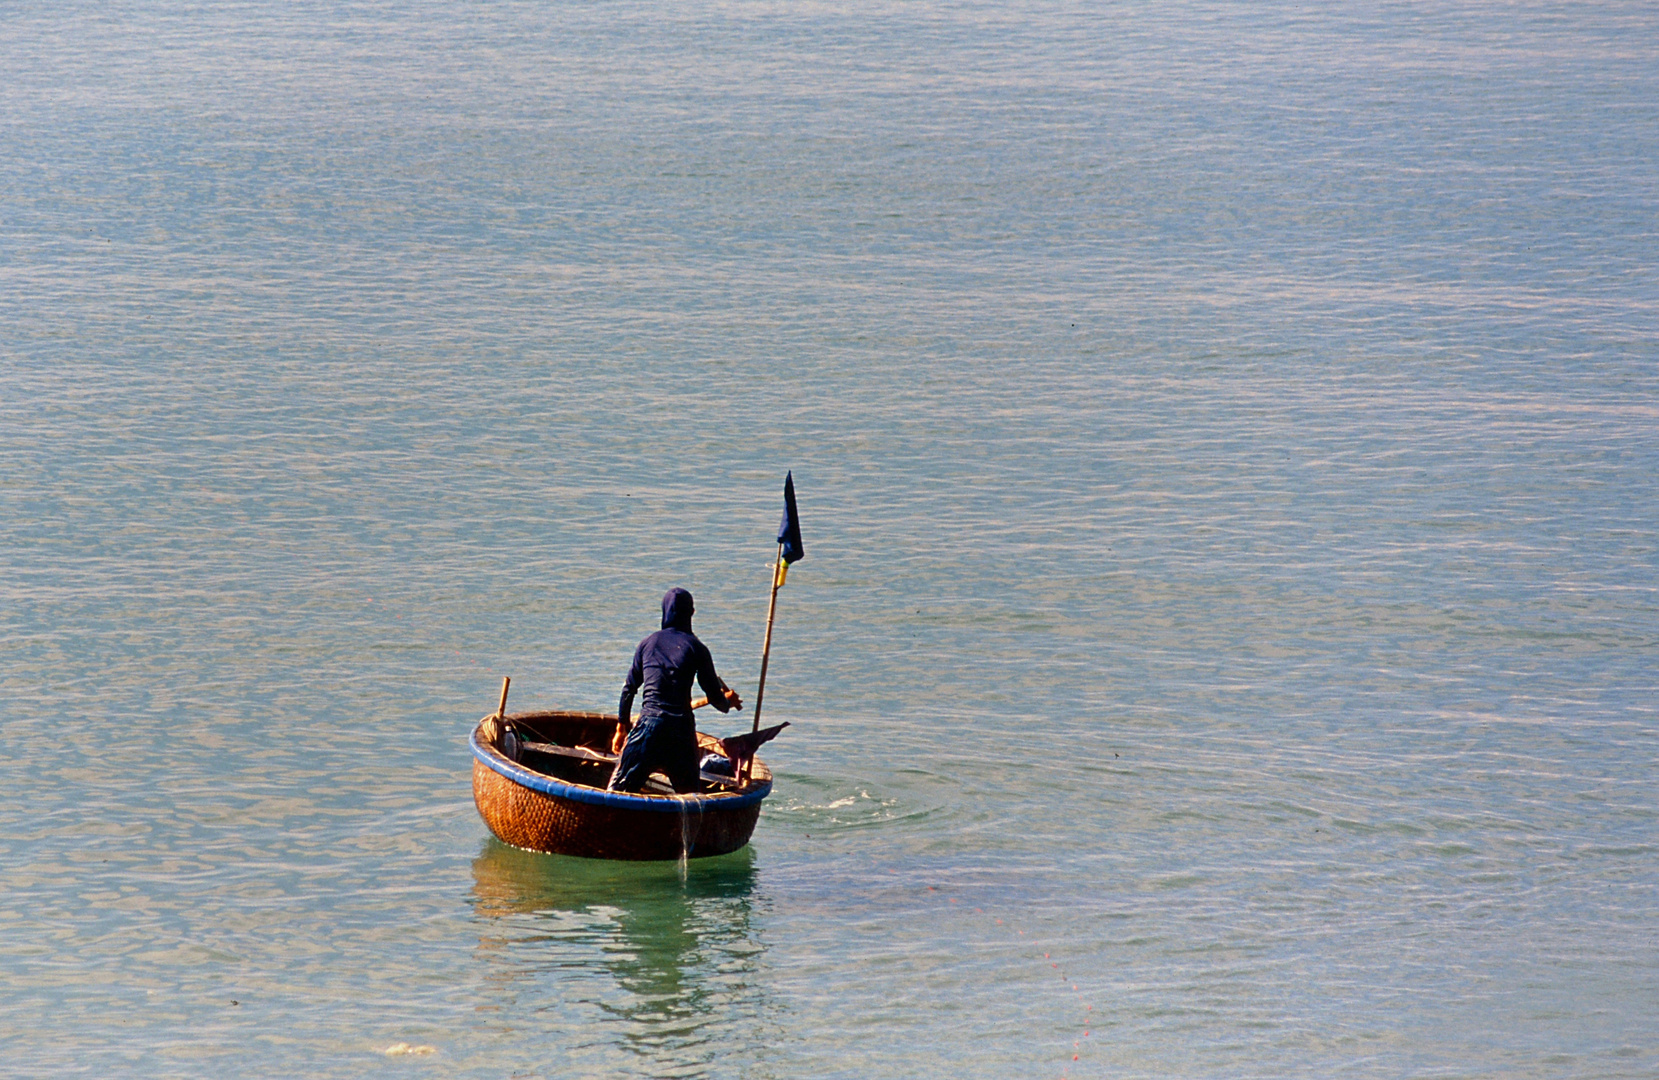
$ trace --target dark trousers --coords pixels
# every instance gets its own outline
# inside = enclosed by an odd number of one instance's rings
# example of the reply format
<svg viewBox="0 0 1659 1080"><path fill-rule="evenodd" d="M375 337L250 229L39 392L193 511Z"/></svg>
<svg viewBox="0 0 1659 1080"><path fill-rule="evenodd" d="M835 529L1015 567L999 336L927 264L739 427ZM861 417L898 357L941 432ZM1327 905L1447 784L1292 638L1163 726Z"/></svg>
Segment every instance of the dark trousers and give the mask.
<svg viewBox="0 0 1659 1080"><path fill-rule="evenodd" d="M689 718L652 717L639 719L630 730L609 787L615 792L639 792L653 770L666 773L677 793L696 791L699 785L699 759L695 735L695 721Z"/></svg>

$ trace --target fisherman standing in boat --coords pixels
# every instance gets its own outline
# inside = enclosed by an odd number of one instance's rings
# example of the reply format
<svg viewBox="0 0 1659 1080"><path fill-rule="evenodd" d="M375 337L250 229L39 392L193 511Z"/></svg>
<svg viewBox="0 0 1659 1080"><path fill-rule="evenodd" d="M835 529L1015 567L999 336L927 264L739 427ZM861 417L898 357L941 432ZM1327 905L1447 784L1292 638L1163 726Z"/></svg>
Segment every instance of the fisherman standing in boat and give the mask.
<svg viewBox="0 0 1659 1080"><path fill-rule="evenodd" d="M651 771L664 771L678 793L696 790L699 782L699 757L690 694L692 679L696 679L711 703L721 712L742 708L742 699L717 676L709 649L692 633L693 597L687 590L673 587L663 597L662 629L644 638L635 651L620 697L618 739L626 738L608 789L621 792L641 791ZM641 696L638 722L629 723L636 692Z"/></svg>

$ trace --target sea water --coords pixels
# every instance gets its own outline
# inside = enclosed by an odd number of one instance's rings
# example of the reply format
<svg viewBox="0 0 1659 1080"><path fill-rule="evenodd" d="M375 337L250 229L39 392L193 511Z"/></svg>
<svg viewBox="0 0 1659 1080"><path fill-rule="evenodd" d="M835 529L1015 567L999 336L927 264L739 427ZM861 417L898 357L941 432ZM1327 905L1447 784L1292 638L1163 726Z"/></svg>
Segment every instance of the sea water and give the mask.
<svg viewBox="0 0 1659 1080"><path fill-rule="evenodd" d="M1659 822L1655 815L1659 626L1659 13L1645 3L264 3L7 4L0 7L0 1068L10 1076L1643 1077L1659 1071ZM631 866L530 855L492 841L472 806L466 734L512 676L511 708L613 709L628 657L670 586L689 587L722 676L753 701L784 472L794 470L806 551L779 597L764 719L792 724L763 754L778 776L750 847L729 858ZM748 729L747 713L702 721L717 736Z"/></svg>

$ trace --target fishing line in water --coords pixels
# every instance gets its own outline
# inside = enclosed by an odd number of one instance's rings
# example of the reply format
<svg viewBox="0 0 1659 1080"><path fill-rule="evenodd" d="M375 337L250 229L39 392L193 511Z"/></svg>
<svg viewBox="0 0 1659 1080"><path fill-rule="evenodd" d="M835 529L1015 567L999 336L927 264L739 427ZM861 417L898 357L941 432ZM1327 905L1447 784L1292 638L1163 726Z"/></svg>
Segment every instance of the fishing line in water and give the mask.
<svg viewBox="0 0 1659 1080"><path fill-rule="evenodd" d="M1076 1002L1081 1008L1080 1034L1073 1041L1071 1060L1063 1065L1059 1080L1069 1080L1069 1064L1080 1062L1085 1041L1091 1037L1091 1022L1093 1006L1058 961L1048 952L1042 952L1041 958L1075 997ZM1011 926L1002 918L987 914L981 907L973 907L973 913L991 919L993 927L1001 927L1005 933ZM946 896L935 886L929 885L924 887L927 892L942 897L951 905L959 904L958 898ZM1025 931L1017 928L1014 932L1016 938L1025 938Z"/></svg>

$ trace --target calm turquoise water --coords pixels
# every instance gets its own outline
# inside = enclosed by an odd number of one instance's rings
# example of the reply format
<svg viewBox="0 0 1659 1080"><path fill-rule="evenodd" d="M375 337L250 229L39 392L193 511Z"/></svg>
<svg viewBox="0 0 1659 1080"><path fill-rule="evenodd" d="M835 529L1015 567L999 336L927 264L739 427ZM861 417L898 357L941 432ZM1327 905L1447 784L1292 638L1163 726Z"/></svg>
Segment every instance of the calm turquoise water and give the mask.
<svg viewBox="0 0 1659 1080"><path fill-rule="evenodd" d="M0 1072L11 1076L1652 1077L1659 1068L1659 679L1659 16L1650 4L447 4L0 4ZM749 850L688 866L617 866L528 855L491 841L472 806L465 734L512 675L514 707L612 708L628 657L670 584L697 594L697 627L731 683L753 695L784 470L795 470L808 553L781 595L765 715L793 725L766 755L780 777Z"/></svg>

